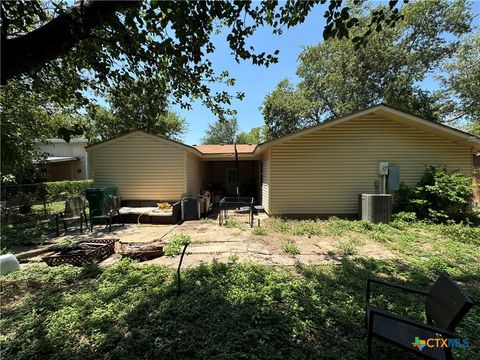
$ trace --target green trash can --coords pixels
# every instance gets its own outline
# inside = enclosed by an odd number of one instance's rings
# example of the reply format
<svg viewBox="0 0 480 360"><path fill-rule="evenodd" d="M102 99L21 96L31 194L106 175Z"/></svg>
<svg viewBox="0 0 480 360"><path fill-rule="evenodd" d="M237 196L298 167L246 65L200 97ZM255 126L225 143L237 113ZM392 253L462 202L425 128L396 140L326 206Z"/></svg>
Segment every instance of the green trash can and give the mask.
<svg viewBox="0 0 480 360"><path fill-rule="evenodd" d="M87 201L88 199L90 215L95 209L103 211L103 207L106 199L110 196L117 196L117 187L113 186L91 186L93 187L86 188L85 193ZM103 224L103 221L100 219L95 219L94 224ZM95 211L95 215L99 215L102 214L98 211Z"/></svg>

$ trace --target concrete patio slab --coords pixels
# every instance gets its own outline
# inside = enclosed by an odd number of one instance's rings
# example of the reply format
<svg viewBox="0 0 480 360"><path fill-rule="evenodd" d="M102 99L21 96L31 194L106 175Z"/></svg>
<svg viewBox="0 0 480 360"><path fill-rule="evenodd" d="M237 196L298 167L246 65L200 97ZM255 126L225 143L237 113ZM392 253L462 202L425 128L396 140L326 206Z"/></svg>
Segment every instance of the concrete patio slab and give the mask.
<svg viewBox="0 0 480 360"><path fill-rule="evenodd" d="M93 238L100 239L107 237L115 237L119 238L119 241L123 243L144 243L154 241L162 238L175 228L176 225L169 225L157 224L153 225L147 224L125 224L125 227L115 224L112 228L112 232L110 232L102 226L95 226L93 232L87 231L80 235L79 233L67 233L62 236L55 239L56 243L66 239L82 240L95 239Z"/></svg>

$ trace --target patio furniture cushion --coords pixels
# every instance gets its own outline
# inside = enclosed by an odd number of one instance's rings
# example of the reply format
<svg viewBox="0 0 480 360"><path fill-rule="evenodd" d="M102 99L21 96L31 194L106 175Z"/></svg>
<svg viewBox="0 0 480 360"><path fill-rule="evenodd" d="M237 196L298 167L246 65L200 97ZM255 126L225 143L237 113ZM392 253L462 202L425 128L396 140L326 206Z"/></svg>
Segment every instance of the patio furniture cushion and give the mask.
<svg viewBox="0 0 480 360"><path fill-rule="evenodd" d="M442 338L442 336L433 331L421 327L421 322L418 327L413 324L402 322L392 317L392 313L380 308L371 306L367 306L367 313L368 319L371 319L370 315L371 309L379 313L374 315L372 329L373 334L386 340L411 349L414 349L413 342L415 342L415 337L424 340L431 338ZM437 359L447 359L444 348L440 347L429 347L425 346L421 351L417 350L421 355ZM387 316L382 316L383 313Z"/></svg>
<svg viewBox="0 0 480 360"><path fill-rule="evenodd" d="M173 209L166 210L162 209L160 209L157 207L121 207L119 211L120 211L120 214L135 214L140 215L142 214L150 216L172 216L173 214Z"/></svg>

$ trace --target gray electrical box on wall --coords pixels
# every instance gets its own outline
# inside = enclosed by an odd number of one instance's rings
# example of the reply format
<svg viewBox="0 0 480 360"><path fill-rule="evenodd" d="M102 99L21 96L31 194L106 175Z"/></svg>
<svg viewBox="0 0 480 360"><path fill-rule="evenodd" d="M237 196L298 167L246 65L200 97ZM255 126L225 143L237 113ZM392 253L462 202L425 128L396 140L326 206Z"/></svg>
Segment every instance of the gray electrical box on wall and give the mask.
<svg viewBox="0 0 480 360"><path fill-rule="evenodd" d="M388 194L359 194L359 219L364 221L368 221L374 223L389 223L391 218L392 197Z"/></svg>
<svg viewBox="0 0 480 360"><path fill-rule="evenodd" d="M396 165L389 165L388 170L388 175L387 180L388 178L387 187L388 191L394 191L399 190L400 184L400 167Z"/></svg>

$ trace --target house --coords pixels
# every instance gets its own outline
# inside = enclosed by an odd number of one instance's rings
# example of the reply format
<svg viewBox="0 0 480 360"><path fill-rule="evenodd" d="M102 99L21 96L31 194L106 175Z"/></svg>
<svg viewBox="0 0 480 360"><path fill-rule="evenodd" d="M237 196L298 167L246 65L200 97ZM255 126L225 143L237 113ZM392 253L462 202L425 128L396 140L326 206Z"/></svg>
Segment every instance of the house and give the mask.
<svg viewBox="0 0 480 360"><path fill-rule="evenodd" d="M383 180L378 171L379 162L386 162L397 169L399 180L409 185L415 185L422 176L426 165L443 166L471 176L473 169L473 155L480 152L480 139L464 132L408 114L382 104L344 117L326 121L321 124L272 141L256 145L237 145L239 165L238 176L241 196L254 196L257 202L262 204L269 215L321 217L325 215L354 216L358 210L358 194L379 192ZM88 146L91 176L98 185L114 184L118 187L119 195L126 199L178 199L184 194L196 194L203 189L210 189L223 195L235 195L236 173L234 145L208 145L190 146L161 137L138 131L105 142Z"/></svg>
<svg viewBox="0 0 480 360"><path fill-rule="evenodd" d="M69 143L66 142L62 139L47 139L44 141L37 141L35 144L37 152L41 155L45 156L44 162L48 179L52 181L71 180L82 180L88 178L88 162L85 147L88 143L87 139L80 138L78 139L71 139Z"/></svg>

